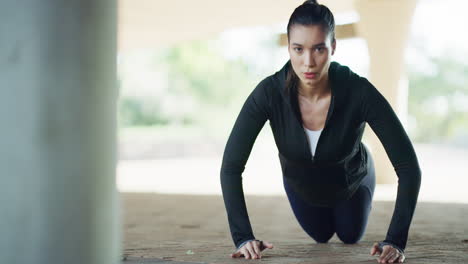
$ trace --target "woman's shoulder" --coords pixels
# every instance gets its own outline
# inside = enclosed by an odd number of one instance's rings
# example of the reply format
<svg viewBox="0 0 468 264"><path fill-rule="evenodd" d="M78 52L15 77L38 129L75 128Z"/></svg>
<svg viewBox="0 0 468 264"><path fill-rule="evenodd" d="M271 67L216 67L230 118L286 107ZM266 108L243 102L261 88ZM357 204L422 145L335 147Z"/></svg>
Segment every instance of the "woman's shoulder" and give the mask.
<svg viewBox="0 0 468 264"><path fill-rule="evenodd" d="M267 95L268 97L272 97L279 96L281 92L281 88L284 87L284 79L281 75L285 74L281 71L281 70L276 72L265 77L259 81L254 90L254 92L259 93L261 93Z"/></svg>
<svg viewBox="0 0 468 264"><path fill-rule="evenodd" d="M349 67L335 63L334 64L337 78L342 85L338 85L342 88L342 94L346 94L347 101L350 101L349 98L353 98L352 101L358 103L365 103L363 104L373 103L383 98L383 96L370 80L366 77L360 75L352 71Z"/></svg>
<svg viewBox="0 0 468 264"><path fill-rule="evenodd" d="M367 82L366 78L361 76L352 70L349 66L341 64L335 61L332 61L330 65L330 69L329 73L334 81L339 83L348 85L357 86L363 85L366 80Z"/></svg>
<svg viewBox="0 0 468 264"><path fill-rule="evenodd" d="M362 98L365 93L367 88L370 83L368 81L365 77L361 76L355 72L349 67L341 64L337 62L333 61L330 65L330 70L329 72L332 85L336 93L335 94L344 102L348 102L352 98L353 101L357 99Z"/></svg>

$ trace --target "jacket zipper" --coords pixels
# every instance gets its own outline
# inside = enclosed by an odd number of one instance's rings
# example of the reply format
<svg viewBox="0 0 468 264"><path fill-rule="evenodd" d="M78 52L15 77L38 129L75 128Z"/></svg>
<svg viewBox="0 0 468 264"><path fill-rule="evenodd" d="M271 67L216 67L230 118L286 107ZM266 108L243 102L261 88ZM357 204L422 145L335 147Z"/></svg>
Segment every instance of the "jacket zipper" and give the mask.
<svg viewBox="0 0 468 264"><path fill-rule="evenodd" d="M316 151L315 152L317 153L318 148L320 141L321 136L322 134L325 130L328 122L333 111L334 103L334 95L332 95L330 105L328 113L327 111L327 116L325 121L324 128L323 128L321 133L319 136L316 147ZM308 147L308 151L310 154L312 158L312 163L315 164L316 159L316 155L313 155L311 150L311 146L307 135L303 128L302 130L304 135L305 136Z"/></svg>

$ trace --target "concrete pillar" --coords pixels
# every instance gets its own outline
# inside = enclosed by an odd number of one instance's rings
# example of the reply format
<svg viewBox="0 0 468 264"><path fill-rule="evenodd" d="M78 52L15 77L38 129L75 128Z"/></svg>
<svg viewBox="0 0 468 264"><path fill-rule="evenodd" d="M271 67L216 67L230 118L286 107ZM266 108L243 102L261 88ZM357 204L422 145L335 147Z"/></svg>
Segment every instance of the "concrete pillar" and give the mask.
<svg viewBox="0 0 468 264"><path fill-rule="evenodd" d="M41 0L29 0L23 1L7 0L0 3L0 36L0 171L1 190L0 195L0 249L1 263L44 263L91 264L118 263L120 258L120 223L119 200L115 182L116 150L116 103L117 99L116 76L116 2L112 0Z"/></svg>
<svg viewBox="0 0 468 264"><path fill-rule="evenodd" d="M370 70L369 79L386 98L390 103L404 125L406 124L407 108L407 89L408 83L405 72L404 65L404 55L412 19L417 0L354 0L355 7L359 14L360 20L357 24L358 35L366 39L369 51L370 59ZM364 140L369 144L375 159L377 175L377 183L397 183L397 178L395 172L381 143L368 126Z"/></svg>

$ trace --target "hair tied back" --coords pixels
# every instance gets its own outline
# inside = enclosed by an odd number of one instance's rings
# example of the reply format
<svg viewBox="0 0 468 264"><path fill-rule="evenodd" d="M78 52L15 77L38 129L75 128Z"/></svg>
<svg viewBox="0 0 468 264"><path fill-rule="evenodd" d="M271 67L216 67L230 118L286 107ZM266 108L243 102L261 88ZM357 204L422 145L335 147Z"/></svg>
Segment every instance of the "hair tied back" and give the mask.
<svg viewBox="0 0 468 264"><path fill-rule="evenodd" d="M318 5L318 4L317 0L306 0L303 4L303 5L308 4L313 4Z"/></svg>

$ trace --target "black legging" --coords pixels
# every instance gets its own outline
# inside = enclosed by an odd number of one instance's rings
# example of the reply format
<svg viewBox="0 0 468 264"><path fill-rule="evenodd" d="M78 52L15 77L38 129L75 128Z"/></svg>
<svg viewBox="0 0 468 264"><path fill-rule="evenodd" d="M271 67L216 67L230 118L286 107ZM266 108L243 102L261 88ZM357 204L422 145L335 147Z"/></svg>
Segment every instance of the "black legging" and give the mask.
<svg viewBox="0 0 468 264"><path fill-rule="evenodd" d="M336 232L339 239L345 243L355 243L359 241L364 234L367 224L369 214L372 207L372 200L375 187L375 172L374 163L370 153L366 148L368 159L368 173L363 179L361 184L353 195L349 200L343 201L333 208L311 206L295 193L283 179L284 187L293 211L299 223L306 233L318 243L326 243Z"/></svg>

